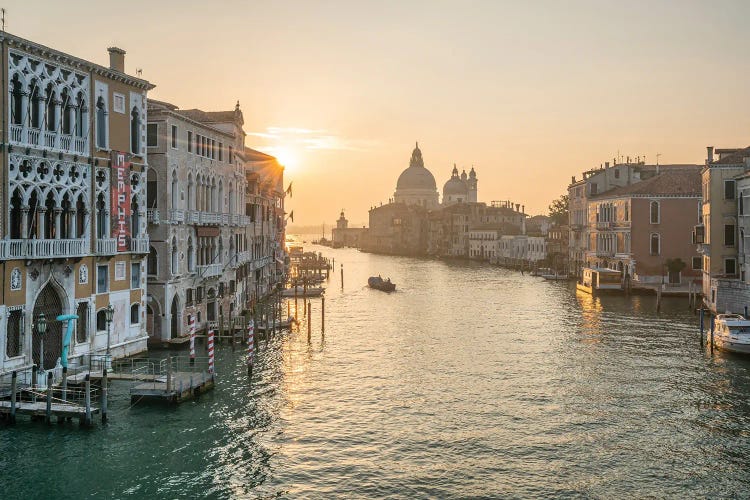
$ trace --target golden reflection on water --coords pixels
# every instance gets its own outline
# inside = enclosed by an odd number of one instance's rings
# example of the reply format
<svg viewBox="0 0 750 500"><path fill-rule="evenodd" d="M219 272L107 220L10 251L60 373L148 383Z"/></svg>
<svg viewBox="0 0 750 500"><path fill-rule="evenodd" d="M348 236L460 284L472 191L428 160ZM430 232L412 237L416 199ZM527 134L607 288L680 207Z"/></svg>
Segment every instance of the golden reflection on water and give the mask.
<svg viewBox="0 0 750 500"><path fill-rule="evenodd" d="M581 312L583 331L589 335L584 341L588 343L598 343L601 335L603 326L602 317L603 308L601 303L601 299L591 294L576 289L576 300L578 301Z"/></svg>

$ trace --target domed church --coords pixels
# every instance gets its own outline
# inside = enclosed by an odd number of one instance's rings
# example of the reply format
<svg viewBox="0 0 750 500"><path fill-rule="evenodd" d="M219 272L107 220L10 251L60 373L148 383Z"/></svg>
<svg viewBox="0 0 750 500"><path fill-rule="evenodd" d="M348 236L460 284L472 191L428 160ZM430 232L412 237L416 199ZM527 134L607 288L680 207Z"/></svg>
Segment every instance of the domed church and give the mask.
<svg viewBox="0 0 750 500"><path fill-rule="evenodd" d="M403 203L407 205L418 205L429 209L433 209L439 207L439 197L434 176L424 165L421 151L417 143L412 153L410 161L409 167L402 172L397 181L397 187L394 196L394 203Z"/></svg>
<svg viewBox="0 0 750 500"><path fill-rule="evenodd" d="M473 166L467 178L465 170L459 175L455 163L451 178L445 184L443 188L443 206L459 203L477 202L477 180L475 171Z"/></svg>

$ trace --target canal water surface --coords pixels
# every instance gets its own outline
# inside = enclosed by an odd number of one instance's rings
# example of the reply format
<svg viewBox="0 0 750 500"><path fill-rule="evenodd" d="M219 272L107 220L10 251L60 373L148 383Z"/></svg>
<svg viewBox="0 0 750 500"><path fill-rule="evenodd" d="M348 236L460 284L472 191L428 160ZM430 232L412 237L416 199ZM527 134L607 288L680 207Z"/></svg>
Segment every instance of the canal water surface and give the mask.
<svg viewBox="0 0 750 500"><path fill-rule="evenodd" d="M14 427L0 427L0 479L3 498L91 497L138 498L216 497L352 498L567 497L742 497L750 490L750 361L701 348L697 318L688 312L686 300L666 299L659 315L652 297L594 299L561 284L486 265L370 255L351 250L319 249L336 260L336 272L327 285L325 339L320 332L320 300L312 301L312 342L308 345L306 327L262 345L252 385L247 382L242 351L219 345L217 356L218 383L215 391L177 408L129 407L127 382L115 382L110 395L110 425L87 430L65 425L49 427L23 419ZM388 295L365 288L368 275L390 276L399 289ZM343 262L345 274L343 292L338 268Z"/></svg>

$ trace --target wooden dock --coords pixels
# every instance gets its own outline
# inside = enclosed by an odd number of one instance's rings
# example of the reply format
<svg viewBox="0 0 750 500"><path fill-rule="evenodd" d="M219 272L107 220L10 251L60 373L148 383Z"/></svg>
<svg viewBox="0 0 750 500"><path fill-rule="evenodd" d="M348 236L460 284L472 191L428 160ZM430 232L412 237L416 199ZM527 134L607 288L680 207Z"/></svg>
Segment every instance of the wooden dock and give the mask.
<svg viewBox="0 0 750 500"><path fill-rule="evenodd" d="M86 417L86 412L85 407L79 405L55 402L51 404L51 411L52 415L60 417L74 417L82 419ZM34 416L45 417L47 413L47 403L43 400L39 400L35 402L29 402L21 401L17 402L15 410L17 414L25 414ZM0 400L0 414L10 415L11 411L11 401L7 400ZM91 414L99 414L99 408L90 407Z"/></svg>
<svg viewBox="0 0 750 500"><path fill-rule="evenodd" d="M205 372L172 372L169 381L167 375L159 375L151 381L141 383L131 388L131 402L135 403L144 400L161 401L167 403L174 404L189 400L214 388L214 376Z"/></svg>

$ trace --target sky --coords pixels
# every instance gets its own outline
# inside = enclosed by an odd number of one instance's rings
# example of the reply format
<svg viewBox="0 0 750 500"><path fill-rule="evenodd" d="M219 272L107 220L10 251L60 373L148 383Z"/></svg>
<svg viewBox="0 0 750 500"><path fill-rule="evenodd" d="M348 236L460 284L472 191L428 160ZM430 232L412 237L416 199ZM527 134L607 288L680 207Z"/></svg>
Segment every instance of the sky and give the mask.
<svg viewBox="0 0 750 500"><path fill-rule="evenodd" d="M415 141L419 141L425 163L435 176L440 192L453 167L477 169L479 201L508 200L525 205L528 214L546 213L550 201L565 192L571 177L620 155L667 163L703 163L707 146L731 147L750 146L750 62L748 58L750 1L441 1L181 1L161 0L117 2L70 0L64 2L4 1L7 32L107 66L109 45L126 49L126 73L142 68L142 77L157 85L149 95L187 109L230 110L239 99L244 115L248 146L279 156L286 166L286 183L293 181L293 197L286 202L299 224L333 224L343 208L352 225L367 224L368 208L392 198L399 173L407 167Z"/></svg>

